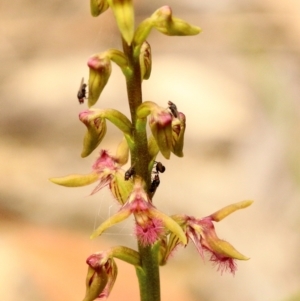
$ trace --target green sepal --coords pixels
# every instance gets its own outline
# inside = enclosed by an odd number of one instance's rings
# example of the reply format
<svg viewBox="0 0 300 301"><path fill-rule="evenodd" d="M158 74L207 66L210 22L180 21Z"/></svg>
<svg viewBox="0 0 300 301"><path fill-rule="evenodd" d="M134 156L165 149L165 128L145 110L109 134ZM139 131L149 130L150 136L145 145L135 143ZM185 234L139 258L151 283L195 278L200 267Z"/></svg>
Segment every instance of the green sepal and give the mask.
<svg viewBox="0 0 300 301"><path fill-rule="evenodd" d="M105 119L100 116L95 115L93 111L91 110L87 110L82 112L79 114L79 119L86 125L87 129L87 131L84 137L83 144L83 149L81 155L82 158L86 157L93 152L93 151L101 142L105 135L107 130L106 121Z"/></svg>
<svg viewBox="0 0 300 301"><path fill-rule="evenodd" d="M179 157L183 157L184 135L186 127L186 123L185 116L183 113L179 112L178 114L178 118L174 118L172 121L172 150L171 150L175 155Z"/></svg>
<svg viewBox="0 0 300 301"><path fill-rule="evenodd" d="M117 110L113 109L105 109L99 110L95 109L94 111L96 115L98 115L100 117L105 118L111 122L112 123L126 135L127 135L131 136L132 130L132 124L130 121L124 114Z"/></svg>
<svg viewBox="0 0 300 301"><path fill-rule="evenodd" d="M170 157L172 146L172 132L171 123L167 123L163 126L157 122L156 123L153 119L149 121L149 123L152 134L155 139L161 153L166 159L169 159Z"/></svg>
<svg viewBox="0 0 300 301"><path fill-rule="evenodd" d="M246 208L252 204L254 202L251 200L245 200L247 201L243 201L229 205L221 209L210 215L213 221L219 222L220 221L232 213L238 210Z"/></svg>
<svg viewBox="0 0 300 301"><path fill-rule="evenodd" d="M97 173L92 173L84 175L78 174L74 174L63 177L57 177L48 179L55 184L67 187L77 187L86 186L91 184L97 181L99 177L98 177Z"/></svg>
<svg viewBox="0 0 300 301"><path fill-rule="evenodd" d="M134 10L132 0L108 0L108 2L111 8L112 9L117 22L118 27L124 40L125 40L128 45L131 45L133 39L134 31Z"/></svg>
<svg viewBox="0 0 300 301"><path fill-rule="evenodd" d="M93 17L97 17L98 16L104 12L109 8L109 4L108 4L107 0L90 0L90 10L91 14Z"/></svg>
<svg viewBox="0 0 300 301"><path fill-rule="evenodd" d="M180 242L184 245L188 244L187 243L187 238L184 232L180 226L174 219L167 215L166 215L160 211L153 208L150 210L149 211L151 216L155 217L161 220L166 228L171 232L175 234L178 238Z"/></svg>
<svg viewBox="0 0 300 301"><path fill-rule="evenodd" d="M150 18L146 18L148 19L143 20L138 26L135 32L134 37L135 52L134 54L135 56L139 55L139 52L142 45L145 42L149 35L153 27L153 20Z"/></svg>
<svg viewBox="0 0 300 301"><path fill-rule="evenodd" d="M89 238L93 239L99 236L106 230L116 224L121 222L129 217L131 214L130 210L126 209L122 209L115 214L102 223L92 234Z"/></svg>
<svg viewBox="0 0 300 301"><path fill-rule="evenodd" d="M145 118L152 112L156 109L158 108L158 106L155 102L149 101L144 101L138 108L136 113L138 118Z"/></svg>
<svg viewBox="0 0 300 301"><path fill-rule="evenodd" d="M149 135L151 136L148 139L148 148L150 160L152 163L151 167L149 171L153 170L152 169L153 164L159 152L159 148L153 135Z"/></svg>
<svg viewBox="0 0 300 301"><path fill-rule="evenodd" d="M111 63L109 57L107 57L106 53L101 53L93 56L88 60L89 74L88 89L89 87L88 94L88 107L91 107L96 104L102 92L108 81L111 74Z"/></svg>
<svg viewBox="0 0 300 301"><path fill-rule="evenodd" d="M84 301L94 301L100 294L103 291L107 284L109 278L107 274L104 266L103 266L96 271L92 268L89 265L86 280L86 294L83 300Z"/></svg>
<svg viewBox="0 0 300 301"><path fill-rule="evenodd" d="M120 167L124 165L128 162L129 154L129 147L127 142L125 138L123 137L122 141L119 144L117 148L116 155L115 157L116 161Z"/></svg>
<svg viewBox="0 0 300 301"><path fill-rule="evenodd" d="M152 66L151 48L150 45L147 41L144 41L141 48L139 58L141 69L141 78L146 80L150 78Z"/></svg>
<svg viewBox="0 0 300 301"><path fill-rule="evenodd" d="M111 62L112 61L119 66L121 70L126 77L132 75L132 70L129 65L128 60L126 56L122 51L115 49L109 49L103 54L110 58Z"/></svg>
<svg viewBox="0 0 300 301"><path fill-rule="evenodd" d="M217 239L214 237L206 236L206 240L209 246L212 250L218 254L223 255L221 256L228 257L226 256L239 260L249 260L249 257L247 257L242 254L234 248L231 244L226 241L218 239Z"/></svg>

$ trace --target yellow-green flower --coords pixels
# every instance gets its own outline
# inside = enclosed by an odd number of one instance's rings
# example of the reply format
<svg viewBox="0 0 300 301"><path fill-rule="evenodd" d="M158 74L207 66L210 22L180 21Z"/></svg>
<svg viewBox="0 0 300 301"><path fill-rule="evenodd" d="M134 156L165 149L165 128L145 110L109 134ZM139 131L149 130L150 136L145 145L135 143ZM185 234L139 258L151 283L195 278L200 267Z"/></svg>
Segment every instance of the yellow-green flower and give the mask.
<svg viewBox="0 0 300 301"><path fill-rule="evenodd" d="M176 221L155 208L144 189L144 183L140 177L136 177L133 189L126 202L115 215L112 216L100 225L91 236L92 239L100 235L106 230L112 226L126 219L133 214L136 222L135 233L139 242L144 246L153 244L163 239L167 233L171 232L177 237L179 242L186 245L187 240L183 231Z"/></svg>
<svg viewBox="0 0 300 301"><path fill-rule="evenodd" d="M133 183L132 180L128 181L124 180L125 171L120 167L127 162L128 156L123 152L126 152L126 147L124 150L124 143L121 143L118 149L117 156L112 156L105 150L101 150L99 156L96 160L92 167L92 171L88 174L81 175L79 174L75 174L63 177L56 178L52 178L49 180L56 184L68 187L78 187L88 185L93 183L99 181L99 183L93 190L91 194L94 194L106 186L108 186L116 200L121 204L124 204L128 197L133 187Z"/></svg>
<svg viewBox="0 0 300 301"><path fill-rule="evenodd" d="M235 260L248 260L249 258L245 256L238 251L228 242L219 238L216 233L213 221L219 221L236 210L245 208L251 205L253 201L245 201L230 205L206 217L199 219L191 216L183 215L176 215L172 216L177 223L179 223L185 232L187 239L192 241L202 257L204 257L204 251L210 255L210 261L217 265L218 269L222 273L225 271L230 271L233 275L237 268ZM164 263L173 251L180 243L176 237L171 233L168 246L166 249L165 258L161 261Z"/></svg>
<svg viewBox="0 0 300 301"><path fill-rule="evenodd" d="M101 252L99 253L93 254L87 258L86 262L89 266L86 281L86 293L85 297L82 301L92 301L98 298L107 298L112 290L114 284L118 273L117 266L114 260L110 255L109 252Z"/></svg>

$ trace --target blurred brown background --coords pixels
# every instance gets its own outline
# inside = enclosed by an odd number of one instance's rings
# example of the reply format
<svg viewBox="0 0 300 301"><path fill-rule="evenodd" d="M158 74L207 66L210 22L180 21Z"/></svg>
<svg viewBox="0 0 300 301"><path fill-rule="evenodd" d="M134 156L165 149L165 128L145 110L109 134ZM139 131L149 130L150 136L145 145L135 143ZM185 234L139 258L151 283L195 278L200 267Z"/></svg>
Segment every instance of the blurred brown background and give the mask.
<svg viewBox="0 0 300 301"><path fill-rule="evenodd" d="M300 300L300 262L299 258L300 202L300 117L300 1L263 0L179 1L171 0L167 3L157 1L135 1L137 9L137 23L161 6L169 3L175 15L203 28L203 33L195 37L167 37L153 31L149 39L152 47L153 69L150 80L144 82L144 99L156 101L164 107L170 99L188 116L184 159L179 159L174 156L168 161L161 159L166 167L155 200L156 206L168 214L185 213L199 217L207 215L231 203L247 199L255 200L253 206L230 216L216 226L219 236L229 241L240 251L252 259L247 262L239 262L237 275L221 274L208 262L204 263L192 246L179 250L166 267L162 268L162 300L209 301L290 301ZM5 0L0 3L0 90L1 102L0 135L0 232L0 297L5 301L26 300L53 301L82 300L85 288L86 257L92 253L120 243L135 247L130 220L114 228L97 240L91 242L88 237L95 227L118 208L107 190L90 197L93 186L83 188L69 189L53 185L47 179L53 176L89 172L97 153L85 159L80 158L84 127L78 120L78 114L86 105L79 106L76 95L81 78L88 75L86 63L89 56L113 47L120 48L119 36L110 10L97 19L90 16L88 1L63 0L41 1L25 0L21 3ZM112 76L97 106L118 108L127 114L125 85L121 71L114 64ZM115 287L109 300L139 300L134 269L119 262L119 274ZM103 148L113 151L122 136L110 125L107 136L102 143Z"/></svg>

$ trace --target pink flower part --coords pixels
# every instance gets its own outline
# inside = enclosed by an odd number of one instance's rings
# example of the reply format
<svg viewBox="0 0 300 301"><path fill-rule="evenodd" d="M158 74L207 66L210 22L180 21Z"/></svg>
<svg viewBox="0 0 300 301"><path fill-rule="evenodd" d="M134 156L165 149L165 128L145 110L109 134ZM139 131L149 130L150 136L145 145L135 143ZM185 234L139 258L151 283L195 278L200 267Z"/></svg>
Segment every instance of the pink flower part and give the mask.
<svg viewBox="0 0 300 301"><path fill-rule="evenodd" d="M160 239L166 234L164 229L163 222L158 219L154 218L152 219L148 219L148 221L142 225L137 223L136 226L135 233L140 243L144 246L150 245L154 243Z"/></svg>
<svg viewBox="0 0 300 301"><path fill-rule="evenodd" d="M99 184L95 187L91 194L92 195L99 191L100 190L107 185L111 183L114 174L119 167L118 166L114 157L110 156L106 150L100 150L100 155L95 162L92 167L95 172L99 175L99 180L100 180Z"/></svg>
<svg viewBox="0 0 300 301"><path fill-rule="evenodd" d="M102 223L94 232L91 236L92 239L102 234L108 228L128 218L133 213L137 226L136 233L143 243L147 244L152 243L158 239L163 238L165 229L175 234L181 242L185 245L187 244L187 239L185 234L178 223L172 218L159 211L151 204L148 196L144 189L144 182L137 176L135 180L134 186L127 200L118 212Z"/></svg>
<svg viewBox="0 0 300 301"><path fill-rule="evenodd" d="M152 207L151 204L144 200L141 196L142 195L137 194L135 199L134 200L134 201L129 204L131 212L137 214L144 212L146 212Z"/></svg>
<svg viewBox="0 0 300 301"><path fill-rule="evenodd" d="M172 121L172 117L170 113L166 110L160 110L162 111L155 112L151 115L149 120L150 126L151 124L155 124L159 127L157 128L163 128L170 125Z"/></svg>
<svg viewBox="0 0 300 301"><path fill-rule="evenodd" d="M103 60L102 60L97 56L92 56L94 57L89 58L87 63L88 67L95 70L100 71L103 69L105 69L104 66L105 66Z"/></svg>
<svg viewBox="0 0 300 301"><path fill-rule="evenodd" d="M96 253L91 255L87 258L86 262L90 267L97 271L102 265L100 263L103 258L103 255L99 253Z"/></svg>
<svg viewBox="0 0 300 301"><path fill-rule="evenodd" d="M206 217L202 219L198 220L193 217L187 217L187 233L188 237L192 240L201 256L203 257L203 250L210 253L210 261L214 262L214 264L218 266L217 270L221 271L221 275L224 271L230 271L234 276L237 266L235 260L230 256L225 254L219 246L223 243L229 244L224 241L219 239L216 233L211 217Z"/></svg>
<svg viewBox="0 0 300 301"><path fill-rule="evenodd" d="M137 178L135 181L134 188L125 206L128 206L132 214L133 213L137 213L142 211L146 211L153 207L155 207L150 204L150 200L148 196L143 187L143 183L141 179Z"/></svg>
<svg viewBox="0 0 300 301"><path fill-rule="evenodd" d="M217 271L220 271L222 276L223 272L230 271L234 276L237 269L236 259L235 261L234 259L229 257L223 256L217 253L215 253L209 249L203 246L203 249L209 253L210 255L210 259L209 259L216 267L217 265Z"/></svg>
<svg viewBox="0 0 300 301"><path fill-rule="evenodd" d="M86 125L90 124L89 123L89 115L92 115L90 114L94 113L89 110L84 110L86 111L83 111L79 113L79 117L80 121L81 121Z"/></svg>
<svg viewBox="0 0 300 301"><path fill-rule="evenodd" d="M101 172L105 169L115 170L117 169L117 165L116 161L113 157L108 154L108 151L104 150L100 150L100 155L95 162L92 167L96 172Z"/></svg>
<svg viewBox="0 0 300 301"><path fill-rule="evenodd" d="M112 174L108 174L107 176L102 176L100 179L100 180L99 184L95 187L91 193L91 195L95 194L96 193L106 186L111 183L113 176Z"/></svg>
<svg viewBox="0 0 300 301"><path fill-rule="evenodd" d="M145 246L150 245L154 243L165 235L165 229L163 221L157 217L153 217L151 213L155 208L150 202L148 196L144 190L141 182L137 181L135 185L134 191L128 201L124 206L124 210L126 206L135 217L136 223L135 233L140 243Z"/></svg>

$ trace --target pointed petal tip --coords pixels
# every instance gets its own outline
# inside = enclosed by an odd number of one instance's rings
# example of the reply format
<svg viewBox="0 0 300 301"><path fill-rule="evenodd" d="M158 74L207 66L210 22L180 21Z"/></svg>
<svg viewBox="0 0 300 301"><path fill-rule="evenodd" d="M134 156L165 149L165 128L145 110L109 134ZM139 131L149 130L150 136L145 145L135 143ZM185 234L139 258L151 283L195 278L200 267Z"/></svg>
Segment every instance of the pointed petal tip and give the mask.
<svg viewBox="0 0 300 301"><path fill-rule="evenodd" d="M102 226L101 224L99 228L98 226L98 230L97 228L90 236L91 241L93 239L94 239L102 234L104 231L101 227Z"/></svg>
<svg viewBox="0 0 300 301"><path fill-rule="evenodd" d="M97 235L95 232L91 234L89 238L91 239L91 240L96 238L96 237L100 235Z"/></svg>
<svg viewBox="0 0 300 301"><path fill-rule="evenodd" d="M247 200L243 201L229 205L217 211L210 215L213 221L218 222L220 221L232 213L238 210L246 208L250 206L253 202L252 200Z"/></svg>
<svg viewBox="0 0 300 301"><path fill-rule="evenodd" d="M161 153L165 159L169 160L171 155L171 152L168 152L160 150Z"/></svg>
<svg viewBox="0 0 300 301"><path fill-rule="evenodd" d="M246 201L241 202L245 204L244 208L245 207L247 207L251 205L254 201L255 200L244 200Z"/></svg>
<svg viewBox="0 0 300 301"><path fill-rule="evenodd" d="M238 258L235 259L246 261L250 260L250 257L247 257L242 254L239 254Z"/></svg>

